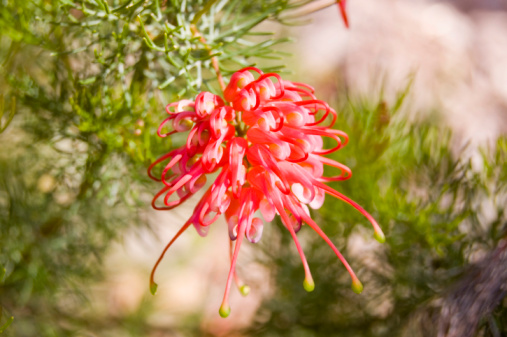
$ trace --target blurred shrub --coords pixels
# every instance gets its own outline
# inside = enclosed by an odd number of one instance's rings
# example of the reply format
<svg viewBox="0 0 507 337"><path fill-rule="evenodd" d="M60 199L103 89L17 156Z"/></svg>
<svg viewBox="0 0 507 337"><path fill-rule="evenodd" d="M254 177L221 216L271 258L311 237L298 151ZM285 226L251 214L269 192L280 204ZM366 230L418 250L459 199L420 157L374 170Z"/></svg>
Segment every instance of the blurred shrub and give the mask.
<svg viewBox="0 0 507 337"><path fill-rule="evenodd" d="M304 247L316 284L315 292L307 293L302 288L303 271L288 234L281 226L275 226L262 241L265 253L261 260L272 272L273 297L265 300L258 313L258 318L249 333L265 336L435 336L440 320L443 297L457 285L472 263L494 250L507 233L506 201L507 141L501 138L496 146L473 158L465 157L465 148L451 152L450 131L441 125L436 116L408 122L406 115L397 112L403 100L404 94L391 106L382 100L376 105L367 99L354 101L342 111L338 127L346 131L350 138L350 143L333 157L352 168L353 178L335 184L336 189L359 203L375 217L384 229L387 239L385 244L376 243L365 219L351 207L333 198L327 198L322 209L314 213L320 217L318 223L343 252L365 286L364 292L359 296L350 291L348 274L330 249L321 238L305 226L299 234L304 238ZM494 331L507 332L505 317L507 309L501 300L505 293L488 306L493 307L482 312L479 335L489 335ZM488 291L501 291L506 280L497 280L496 288ZM496 265L501 270L506 266Z"/></svg>

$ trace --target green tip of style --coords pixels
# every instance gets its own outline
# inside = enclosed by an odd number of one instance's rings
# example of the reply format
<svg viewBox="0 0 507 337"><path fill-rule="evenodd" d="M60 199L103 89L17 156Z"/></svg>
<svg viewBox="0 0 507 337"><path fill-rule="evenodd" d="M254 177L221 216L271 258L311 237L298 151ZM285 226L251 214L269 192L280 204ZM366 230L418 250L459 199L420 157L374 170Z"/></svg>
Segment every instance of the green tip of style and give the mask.
<svg viewBox="0 0 507 337"><path fill-rule="evenodd" d="M303 285L304 289L308 292L312 292L315 288L315 285L313 280L311 279L309 280L305 278L304 283L303 281Z"/></svg>
<svg viewBox="0 0 507 337"><path fill-rule="evenodd" d="M231 310L228 304L224 304L220 307L219 312L220 316L223 318L225 318L229 316Z"/></svg>
<svg viewBox="0 0 507 337"><path fill-rule="evenodd" d="M352 285L351 287L354 292L358 294L362 293L363 289L363 286L361 282L357 279L355 279L354 281L353 279Z"/></svg>
<svg viewBox="0 0 507 337"><path fill-rule="evenodd" d="M248 285L245 285L241 286L239 290L240 290L240 292L243 296L247 296L250 292L250 287Z"/></svg>
<svg viewBox="0 0 507 337"><path fill-rule="evenodd" d="M156 291L157 291L158 285L157 283L153 282L154 283L150 283L150 291L152 295L155 295Z"/></svg>
<svg viewBox="0 0 507 337"><path fill-rule="evenodd" d="M381 231L375 231L374 236L375 239L380 243L384 243L385 241L385 236L383 232Z"/></svg>

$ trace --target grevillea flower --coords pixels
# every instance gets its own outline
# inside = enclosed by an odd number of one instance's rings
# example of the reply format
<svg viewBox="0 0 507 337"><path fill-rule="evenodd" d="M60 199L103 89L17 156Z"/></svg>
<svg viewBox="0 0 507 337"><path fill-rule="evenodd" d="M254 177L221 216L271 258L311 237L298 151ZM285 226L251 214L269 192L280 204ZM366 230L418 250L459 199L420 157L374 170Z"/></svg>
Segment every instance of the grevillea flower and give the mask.
<svg viewBox="0 0 507 337"><path fill-rule="evenodd" d="M157 134L162 138L181 131L188 134L184 145L171 151L154 162L148 169L149 177L164 184L152 201L152 206L159 210L168 210L178 206L203 187L208 186L191 216L165 248L153 269L150 280L150 289L155 292L154 272L169 247L188 227L193 226L201 236L205 236L210 226L222 213L227 221L231 243L231 264L222 305L219 311L221 316L226 317L230 312L228 298L233 278L243 294L248 292L248 287L244 286L236 276L235 266L244 237L254 244L261 238L265 221L270 222L278 213L284 226L290 232L302 261L305 274L303 285L308 292L315 288L308 264L296 234L304 223L318 233L331 248L351 275L353 291L360 293L363 286L347 262L329 238L311 218L309 208L317 209L322 206L326 193L351 205L364 215L372 223L377 241L384 242L384 236L376 221L359 205L339 192L327 186L326 182L349 179L352 173L346 166L323 156L341 149L348 141L346 133L331 128L336 120L336 112L326 103L315 98L313 89L305 84L286 81L274 73L263 74L259 69L249 67L234 73L223 93L223 98L208 92L199 93L194 101L184 100L168 105L166 109L169 116L162 122ZM331 177L323 177L324 165L336 167L341 174ZM323 137L331 139L334 143L332 148L324 148ZM211 173L217 173L216 179L207 186L207 176ZM154 176L151 169L160 165L160 175Z"/></svg>

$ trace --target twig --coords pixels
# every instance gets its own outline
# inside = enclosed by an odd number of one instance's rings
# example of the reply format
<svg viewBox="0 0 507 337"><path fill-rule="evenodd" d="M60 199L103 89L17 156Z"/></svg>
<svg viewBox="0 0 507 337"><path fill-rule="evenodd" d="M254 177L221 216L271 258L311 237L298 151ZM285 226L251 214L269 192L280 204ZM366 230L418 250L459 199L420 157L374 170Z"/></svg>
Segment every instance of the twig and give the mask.
<svg viewBox="0 0 507 337"><path fill-rule="evenodd" d="M212 56L211 59L212 65L216 73L219 84L222 91L222 93L225 89L225 85L219 66L218 60L216 56ZM198 30L194 23L190 27L194 37L199 37L200 41L205 45L206 50L212 55L212 51L210 46L208 45L206 40ZM213 2L212 0L210 3Z"/></svg>

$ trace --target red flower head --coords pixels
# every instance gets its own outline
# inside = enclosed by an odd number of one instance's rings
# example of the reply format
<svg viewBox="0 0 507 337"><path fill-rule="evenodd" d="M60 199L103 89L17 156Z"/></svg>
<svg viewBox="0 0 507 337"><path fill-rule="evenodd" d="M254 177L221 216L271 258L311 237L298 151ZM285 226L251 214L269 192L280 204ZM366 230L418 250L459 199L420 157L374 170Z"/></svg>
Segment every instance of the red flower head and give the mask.
<svg viewBox="0 0 507 337"><path fill-rule="evenodd" d="M164 186L154 197L152 204L155 209L166 210L176 207L206 185L206 174L218 172L216 179L207 189L195 208L192 215L166 247L154 267L150 281L152 293L157 289L153 279L155 270L168 248L192 224L200 235L206 236L209 226L223 213L228 223L231 245L231 265L220 313L225 318L229 313L228 296L232 281L237 278L235 274L235 265L243 238L255 243L260 240L265 220L269 222L278 214L294 241L301 258L305 272L304 288L308 291L314 290L314 283L304 254L296 234L305 223L320 235L333 250L351 275L353 291L362 292L362 285L347 262L331 241L310 216L309 207L316 209L322 206L326 193L344 201L358 210L372 223L377 241L384 242L384 236L376 221L360 206L345 196L327 186L325 182L345 180L351 177L351 172L346 166L323 156L341 149L348 141L347 135L342 131L331 129L336 119L336 112L324 102L315 98L312 88L304 84L286 81L276 74L264 74L258 69L249 67L235 73L224 91L225 103L220 97L208 92L199 93L194 101L184 100L168 105L166 109L169 116L159 125L158 136L164 137L177 132L189 132L185 145L168 153L157 160L149 167L148 174L153 179L162 182ZM332 177L323 177L324 165L333 166L341 171L340 175ZM323 149L323 136L332 139L335 144L331 149ZM163 165L160 177L155 177L151 172L153 167L159 164ZM171 124L172 132L161 133L166 124ZM256 216L258 210L264 220ZM242 286L242 292L246 292L248 287ZM236 242L233 250L232 241Z"/></svg>

